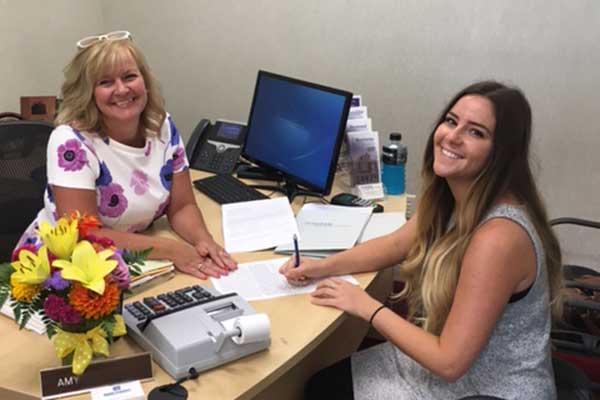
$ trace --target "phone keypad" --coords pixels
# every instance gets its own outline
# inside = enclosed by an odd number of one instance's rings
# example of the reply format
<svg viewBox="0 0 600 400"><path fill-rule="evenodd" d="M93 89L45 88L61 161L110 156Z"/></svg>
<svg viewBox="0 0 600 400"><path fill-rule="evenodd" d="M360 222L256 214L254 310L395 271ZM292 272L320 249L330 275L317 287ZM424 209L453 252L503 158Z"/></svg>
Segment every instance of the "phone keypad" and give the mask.
<svg viewBox="0 0 600 400"><path fill-rule="evenodd" d="M214 148L208 147L203 147L198 155L198 160L202 165L203 167L212 172L221 173L231 173L239 157L239 149L228 149L222 152L217 152Z"/></svg>

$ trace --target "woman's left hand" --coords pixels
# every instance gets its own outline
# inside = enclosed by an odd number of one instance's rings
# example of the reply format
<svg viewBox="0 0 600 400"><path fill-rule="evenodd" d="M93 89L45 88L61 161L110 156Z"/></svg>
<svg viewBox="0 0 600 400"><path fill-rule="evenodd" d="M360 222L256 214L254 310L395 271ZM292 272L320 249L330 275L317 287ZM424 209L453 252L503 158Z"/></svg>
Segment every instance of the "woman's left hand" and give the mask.
<svg viewBox="0 0 600 400"><path fill-rule="evenodd" d="M195 246L196 250L200 256L210 258L216 266L222 270L222 274L227 275L229 271L237 270L237 264L226 251L211 238L206 240L199 241Z"/></svg>
<svg viewBox="0 0 600 400"><path fill-rule="evenodd" d="M340 278L328 278L318 284L314 292L311 293L311 303L318 305L334 307L353 315L368 320L370 317L372 310L378 307L380 303L373 298L357 285L352 284Z"/></svg>

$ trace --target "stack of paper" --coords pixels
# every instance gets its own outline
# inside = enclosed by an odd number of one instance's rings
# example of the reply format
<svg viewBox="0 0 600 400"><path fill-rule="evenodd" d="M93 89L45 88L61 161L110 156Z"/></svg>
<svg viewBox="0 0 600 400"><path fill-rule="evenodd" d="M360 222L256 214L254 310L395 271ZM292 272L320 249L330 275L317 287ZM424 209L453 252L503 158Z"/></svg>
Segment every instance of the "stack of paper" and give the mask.
<svg viewBox="0 0 600 400"><path fill-rule="evenodd" d="M31 316L28 322L25 326L25 328L39 334L45 334L46 328L39 313L39 312ZM12 299L8 298L0 310L0 313L3 314L12 319L14 319L14 314L12 309L9 304Z"/></svg>
<svg viewBox="0 0 600 400"><path fill-rule="evenodd" d="M144 264L140 267L141 271L140 275L131 278L128 292L126 292L125 297L131 296L165 281L172 278L174 275L174 266L171 260L145 260Z"/></svg>
<svg viewBox="0 0 600 400"><path fill-rule="evenodd" d="M372 207L350 207L310 203L303 206L296 218L299 234L299 250L301 254L314 257L325 257L333 253L354 247L372 213ZM279 246L275 249L275 253L286 254L292 254L294 250L293 241Z"/></svg>
<svg viewBox="0 0 600 400"><path fill-rule="evenodd" d="M221 207L222 215L223 233L225 248L230 253L262 250L274 247L292 240L294 234L299 234L289 201L285 196L280 198L225 204Z"/></svg>
<svg viewBox="0 0 600 400"><path fill-rule="evenodd" d="M352 101L352 106L349 112L346 128L346 133L347 155L350 161L350 185L354 194L366 199L379 199L384 197L383 187L381 183L379 145L379 139L378 132L372 130L372 125L371 118L368 117L367 106L363 104L362 97L358 95L354 95Z"/></svg>

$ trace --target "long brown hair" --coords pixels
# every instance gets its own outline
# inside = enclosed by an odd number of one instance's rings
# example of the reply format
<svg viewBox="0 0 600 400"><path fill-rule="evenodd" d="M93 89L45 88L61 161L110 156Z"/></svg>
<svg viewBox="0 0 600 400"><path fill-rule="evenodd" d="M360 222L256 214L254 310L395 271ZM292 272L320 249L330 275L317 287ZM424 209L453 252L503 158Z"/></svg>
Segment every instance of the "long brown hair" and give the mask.
<svg viewBox="0 0 600 400"><path fill-rule="evenodd" d="M554 315L560 314L561 303L558 299L562 283L561 256L559 244L549 225L546 210L537 188L530 168L529 151L531 136L531 107L521 91L493 81L483 81L471 85L459 92L448 104L439 117L429 137L422 164L422 189L417 210L417 239L401 269L401 277L406 283L404 290L394 299L407 299L411 316L421 322L426 330L436 334L440 334L452 305L464 254L477 227L500 195L511 193L524 206L540 237L545 251ZM434 133L456 102L465 95L479 95L491 100L497 122L491 152L484 166L470 187L465 200L458 209L446 180L435 175L433 170L434 152ZM449 222L453 214L454 224L449 228Z"/></svg>
<svg viewBox="0 0 600 400"><path fill-rule="evenodd" d="M103 74L114 69L121 64L131 59L136 63L144 79L147 92L147 104L140 118L141 132L145 135L157 135L166 117L163 98L160 92L160 85L148 65L140 49L130 40L99 41L86 49L80 49L70 63L64 69L65 79L61 90L63 98L54 125L67 124L74 124L79 130L97 133L103 137L102 117L95 103L94 94L94 86Z"/></svg>

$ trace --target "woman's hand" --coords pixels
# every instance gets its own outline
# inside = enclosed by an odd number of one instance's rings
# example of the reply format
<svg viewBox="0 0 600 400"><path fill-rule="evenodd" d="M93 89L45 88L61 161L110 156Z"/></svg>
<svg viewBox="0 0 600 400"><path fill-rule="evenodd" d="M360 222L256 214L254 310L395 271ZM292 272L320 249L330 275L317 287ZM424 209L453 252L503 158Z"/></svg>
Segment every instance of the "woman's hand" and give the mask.
<svg viewBox="0 0 600 400"><path fill-rule="evenodd" d="M368 321L372 314L380 305L378 301L374 299L358 286L339 278L329 278L319 283L314 292L311 293L311 304L333 307Z"/></svg>
<svg viewBox="0 0 600 400"><path fill-rule="evenodd" d="M211 238L205 239L196 243L195 248L198 254L202 257L209 258L221 271L221 275L227 275L229 272L237 269L237 264L229 254Z"/></svg>
<svg viewBox="0 0 600 400"><path fill-rule="evenodd" d="M210 257L201 256L195 248L189 244L177 241L174 241L171 248L171 256L169 257L173 262L177 269L182 272L199 278L204 280L210 277L218 278L224 274L223 269L216 265Z"/></svg>
<svg viewBox="0 0 600 400"><path fill-rule="evenodd" d="M315 279L320 278L326 275L323 264L323 260L316 260L304 258L301 257L299 266L295 268L295 258L293 255L287 262L280 267L279 272L286 277L287 281L292 285L297 286L305 286L313 282Z"/></svg>

